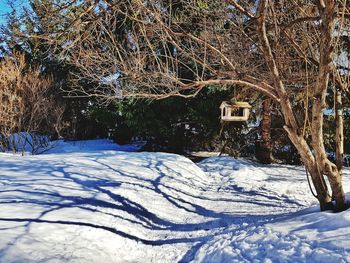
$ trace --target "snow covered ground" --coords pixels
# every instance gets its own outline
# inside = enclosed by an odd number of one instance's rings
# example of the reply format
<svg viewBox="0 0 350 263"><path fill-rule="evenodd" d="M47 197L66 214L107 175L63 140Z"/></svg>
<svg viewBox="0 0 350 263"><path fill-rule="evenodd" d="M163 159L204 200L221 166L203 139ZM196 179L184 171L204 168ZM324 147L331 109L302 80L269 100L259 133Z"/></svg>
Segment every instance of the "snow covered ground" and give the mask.
<svg viewBox="0 0 350 263"><path fill-rule="evenodd" d="M314 199L309 192L304 170L300 167L275 165L262 166L248 160L236 160L229 157L211 157L196 165L188 159L179 155L160 153L130 152L138 146L121 148L103 140L88 142L60 143L47 154L21 157L8 154L0 154L0 262L295 262L350 262L350 212L337 213L319 212ZM344 178L346 192L350 191L350 171L346 170Z"/></svg>

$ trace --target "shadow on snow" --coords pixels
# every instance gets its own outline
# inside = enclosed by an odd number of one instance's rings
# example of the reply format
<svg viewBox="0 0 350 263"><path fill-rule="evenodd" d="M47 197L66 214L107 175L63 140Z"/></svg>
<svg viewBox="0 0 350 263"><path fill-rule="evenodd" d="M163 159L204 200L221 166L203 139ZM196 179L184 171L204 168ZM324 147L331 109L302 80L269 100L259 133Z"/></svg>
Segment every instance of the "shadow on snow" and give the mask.
<svg viewBox="0 0 350 263"><path fill-rule="evenodd" d="M186 252L181 261L187 262L193 259L196 253L204 243L212 239L217 233L221 234L227 228L234 225L238 227L244 223L255 222L266 223L277 218L286 217L283 213L276 215L258 215L252 216L248 214L216 212L203 206L202 201L217 202L229 202L234 206L241 202L248 202L255 205L272 206L281 207L280 199L254 190L246 191L233 184L228 190L233 193L227 198L210 197L209 193L216 190L203 178L186 179L175 169L167 165L168 161L176 164L178 156L162 154L160 158L153 158L146 154L133 154L130 160L130 153L108 154L90 153L87 163L83 161L85 157L80 155L72 160L64 157L60 161L48 158L34 161L30 158L23 158L15 166L13 161L1 160L2 169L6 174L0 176L0 182L5 186L0 193L0 204L25 204L38 206L43 210L37 217L1 217L0 221L24 223L25 235L32 223L72 225L99 229L148 245L156 246L180 243L192 243L192 247ZM178 233L186 233L179 237L170 237L163 239L145 239L108 225L89 222L89 217L84 220L72 220L65 218L54 220L45 219L45 216L54 211L58 211L65 208L77 208L83 211L104 214L140 227L150 231L174 231ZM204 217L208 221L197 223L177 223L164 218L149 210L141 203L134 201L117 191L122 185L129 185L142 191L148 191L172 205L174 209L179 209L187 213L192 213ZM157 175L157 177L151 178L135 175L132 171L128 171L128 167L136 166L133 162L137 159L143 163L137 169ZM207 234L191 237L186 236L187 233L199 230L211 230ZM118 164L118 169L113 167L113 157ZM26 178L23 174L29 174L31 178ZM186 168L179 162L182 170ZM88 168L89 172L82 172ZM1 231L9 228L0 228ZM106 198L101 198L102 193ZM110 178L115 178L115 182Z"/></svg>

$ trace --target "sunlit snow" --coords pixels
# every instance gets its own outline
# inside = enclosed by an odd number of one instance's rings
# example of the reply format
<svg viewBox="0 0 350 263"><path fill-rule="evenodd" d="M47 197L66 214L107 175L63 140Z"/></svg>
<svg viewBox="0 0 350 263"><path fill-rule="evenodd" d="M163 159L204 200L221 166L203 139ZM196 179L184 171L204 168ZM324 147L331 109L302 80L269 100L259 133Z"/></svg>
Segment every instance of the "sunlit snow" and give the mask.
<svg viewBox="0 0 350 263"><path fill-rule="evenodd" d="M251 161L234 159L229 157L211 157L197 164L182 156L163 153L132 152L137 146L118 146L104 140L99 141L60 143L47 154L32 156L15 156L8 154L0 154L0 262L239 262L350 262L350 212L337 213L318 212L317 203L309 191L303 167L280 165L260 165ZM344 174L345 191L349 191L349 169Z"/></svg>

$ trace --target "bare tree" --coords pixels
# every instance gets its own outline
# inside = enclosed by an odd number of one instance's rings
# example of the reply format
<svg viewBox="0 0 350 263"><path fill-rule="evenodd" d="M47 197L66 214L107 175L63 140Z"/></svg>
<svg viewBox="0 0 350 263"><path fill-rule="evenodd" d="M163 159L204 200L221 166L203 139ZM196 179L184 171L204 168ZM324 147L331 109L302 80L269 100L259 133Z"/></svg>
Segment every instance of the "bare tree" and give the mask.
<svg viewBox="0 0 350 263"><path fill-rule="evenodd" d="M11 57L7 57L0 65L0 140L2 150L12 150L13 152L24 151L27 145L31 148L32 153L36 153L40 148L44 148L48 146L48 136L60 132L64 125L62 119L64 108L57 103L50 93L50 89L52 86L52 79L41 77L41 71L37 68L31 68L27 66L23 55L17 54Z"/></svg>
<svg viewBox="0 0 350 263"><path fill-rule="evenodd" d="M74 95L96 96L106 100L117 99L122 91L123 96L131 96L153 98L164 98L170 96L194 96L203 88L210 85L228 86L233 85L266 95L279 106L285 122L284 128L310 174L322 210L330 208L334 197L337 210L346 209L345 199L341 178L341 167L334 164L328 159L323 140L323 116L326 105L327 90L331 82L344 93L349 93L349 86L336 62L340 52L340 38L348 37L349 26L348 22L349 12L347 2L331 0L309 1L271 1L267 0L253 1L241 1L229 0L223 1L191 0L187 1L131 0L116 1L110 0L100 1L85 1L81 6L81 11L67 22L68 26L55 34L57 37L53 44L64 45L64 49L59 49L61 58L73 63L80 71L72 77L77 88ZM94 89L82 90L79 85L85 81L94 83ZM295 114L296 107L301 107L305 110L302 119ZM332 193L329 192L324 176L328 178Z"/></svg>

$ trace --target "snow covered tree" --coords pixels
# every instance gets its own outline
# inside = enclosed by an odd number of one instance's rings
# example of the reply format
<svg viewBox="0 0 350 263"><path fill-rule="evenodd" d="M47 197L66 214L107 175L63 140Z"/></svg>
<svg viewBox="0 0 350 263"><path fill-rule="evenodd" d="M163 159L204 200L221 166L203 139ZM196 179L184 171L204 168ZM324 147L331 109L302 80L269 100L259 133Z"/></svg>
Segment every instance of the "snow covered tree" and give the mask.
<svg viewBox="0 0 350 263"><path fill-rule="evenodd" d="M73 63L80 71L74 75L78 95L95 96L108 100L128 96L152 98L163 98L171 96L191 97L197 94L207 85L236 85L268 96L279 107L285 123L284 128L310 174L322 211L332 207L332 197L335 201L335 210L342 210L346 208L345 199L341 178L341 168L328 159L324 144L323 132L324 112L326 106L327 90L331 81L342 94L348 94L350 86L342 74L337 59L340 55L340 38L347 38L349 11L347 2L331 0L309 1L238 1L234 0L220 1L198 0L183 1L101 0L99 1L85 1L80 4L80 12L76 12L73 17L65 18L67 26L51 35L56 37L56 43L61 43L64 38L65 47L61 54L62 59ZM94 89L85 90L79 89L79 83L87 80L95 83ZM328 189L324 176L328 179L332 193Z"/></svg>

